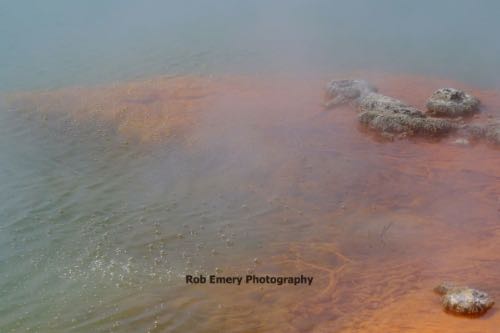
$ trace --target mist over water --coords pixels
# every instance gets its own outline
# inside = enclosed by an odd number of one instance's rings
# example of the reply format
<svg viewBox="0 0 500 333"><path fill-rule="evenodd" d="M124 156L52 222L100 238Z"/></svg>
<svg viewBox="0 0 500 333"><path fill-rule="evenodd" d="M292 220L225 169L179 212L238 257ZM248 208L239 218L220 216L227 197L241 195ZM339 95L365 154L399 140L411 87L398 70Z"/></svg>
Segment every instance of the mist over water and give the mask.
<svg viewBox="0 0 500 333"><path fill-rule="evenodd" d="M270 72L378 70L435 75L483 85L498 86L500 45L497 36L500 27L496 15L500 7L496 1L333 1L222 1L153 1L88 1L75 3L59 0L47 2L17 1L2 1L0 11L2 50L0 54L0 89L7 90L58 87L88 83L105 82L162 74Z"/></svg>
<svg viewBox="0 0 500 333"><path fill-rule="evenodd" d="M500 108L500 45L497 1L202 1L117 0L101 1L0 1L0 299L0 332L391 332L492 332L500 323L500 317L495 308L479 321L461 320L440 312L439 299L429 291L443 278L484 288L500 299L499 266L500 159L498 149L481 143L463 147L453 144L454 136L440 140L410 139L388 142L360 128L350 105L326 113L322 106L326 81L356 74L375 84L381 91L423 109L427 97L440 86L455 86L471 92L484 103L480 120L498 116ZM183 283L185 274L216 274L223 275L268 274L278 276L314 275L312 286L190 286Z"/></svg>

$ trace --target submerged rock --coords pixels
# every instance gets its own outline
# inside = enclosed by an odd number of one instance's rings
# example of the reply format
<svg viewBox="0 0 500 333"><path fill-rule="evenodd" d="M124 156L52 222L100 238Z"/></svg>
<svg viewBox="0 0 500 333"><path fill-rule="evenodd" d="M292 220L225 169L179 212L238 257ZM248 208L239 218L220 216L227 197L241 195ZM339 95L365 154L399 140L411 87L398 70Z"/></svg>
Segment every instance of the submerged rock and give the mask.
<svg viewBox="0 0 500 333"><path fill-rule="evenodd" d="M486 126L486 132L485 136L488 141L497 145L500 145L500 122L495 122L497 123L493 123Z"/></svg>
<svg viewBox="0 0 500 333"><path fill-rule="evenodd" d="M449 133L455 129L455 124L448 120L428 117L421 111L399 100L376 93L370 93L361 100L359 104L359 108L361 112L359 115L359 120L362 124L383 134L425 135L430 136L437 136Z"/></svg>
<svg viewBox="0 0 500 333"><path fill-rule="evenodd" d="M482 139L484 138L486 133L486 129L484 124L472 124L464 127L465 132L470 138L478 140L478 139Z"/></svg>
<svg viewBox="0 0 500 333"><path fill-rule="evenodd" d="M470 143L468 139L464 138L459 138L454 141L453 140L453 144L461 146L468 146Z"/></svg>
<svg viewBox="0 0 500 333"><path fill-rule="evenodd" d="M377 91L376 87L364 80L333 80L327 84L326 90L328 95L331 99L325 103L325 108L331 108L338 105L345 104L351 102L358 102L368 94Z"/></svg>
<svg viewBox="0 0 500 333"><path fill-rule="evenodd" d="M442 304L445 310L458 314L467 315L479 315L483 314L491 308L494 304L493 300L486 292L467 287L456 286L455 284L449 283L442 283L435 288L434 291L442 296Z"/></svg>
<svg viewBox="0 0 500 333"><path fill-rule="evenodd" d="M445 117L451 117L451 118L471 115L479 111L479 105L480 103L478 99L464 92L464 91L452 88L441 88L434 92L427 102L428 113L434 116Z"/></svg>
<svg viewBox="0 0 500 333"><path fill-rule="evenodd" d="M496 145L500 145L500 120L495 120L485 124L472 124L465 127L465 131L470 138L478 140L479 139L484 139Z"/></svg>

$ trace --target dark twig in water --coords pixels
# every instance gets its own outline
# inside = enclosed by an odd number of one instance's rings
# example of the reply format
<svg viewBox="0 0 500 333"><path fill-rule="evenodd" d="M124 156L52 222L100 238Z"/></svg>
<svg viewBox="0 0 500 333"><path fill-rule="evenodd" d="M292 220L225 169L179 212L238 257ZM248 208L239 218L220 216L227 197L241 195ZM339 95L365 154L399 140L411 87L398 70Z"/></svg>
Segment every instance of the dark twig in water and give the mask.
<svg viewBox="0 0 500 333"><path fill-rule="evenodd" d="M385 241L385 235L389 229L390 229L393 224L393 222L390 222L390 223L384 226L380 234L380 239L383 245L385 246L386 242Z"/></svg>

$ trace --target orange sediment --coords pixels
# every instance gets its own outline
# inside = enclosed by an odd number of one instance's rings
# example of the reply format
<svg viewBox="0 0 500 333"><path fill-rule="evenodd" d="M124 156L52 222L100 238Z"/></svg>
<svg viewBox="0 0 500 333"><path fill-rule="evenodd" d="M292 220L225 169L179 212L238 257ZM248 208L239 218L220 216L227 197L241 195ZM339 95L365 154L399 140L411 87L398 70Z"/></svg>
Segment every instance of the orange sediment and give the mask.
<svg viewBox="0 0 500 333"><path fill-rule="evenodd" d="M11 94L6 98L12 106L20 110L38 111L42 114L69 114L76 121L82 122L94 120L107 124L125 138L145 142L160 141L186 128L193 120L193 114L203 105L199 102L210 94L209 79L184 77L172 79L163 77L149 80L122 83L96 87L82 87L66 88L50 91L27 92Z"/></svg>
<svg viewBox="0 0 500 333"><path fill-rule="evenodd" d="M176 133L186 141L193 154L201 154L221 139L231 152L249 159L248 174L230 170L219 175L221 181L234 182L239 189L267 202L276 209L257 219L254 226L273 233L272 240L264 244L260 257L265 258L262 263L253 268L257 274L286 275L311 275L315 277L312 287L285 286L210 287L203 290L213 303L224 305L211 312L206 325L216 330L231 331L232 327L248 327L251 332L495 332L500 326L500 315L495 306L483 317L475 319L456 317L443 312L439 300L431 289L443 280L451 280L489 291L494 299L500 300L500 155L498 149L482 143L463 147L452 144L453 137L440 140L412 139L387 142L358 127L355 110L347 105L327 112L322 109L323 88L329 77L289 77L229 76L213 78L195 76L156 79L92 88L75 88L46 92L29 92L9 96L13 106L21 110L36 109L43 113L70 113L76 120L100 119L126 138L146 143L164 141ZM383 94L397 98L423 109L426 100L436 88L448 86L465 89L482 101L484 112L470 121L486 121L489 116L500 117L500 95L498 91L486 91L451 81L414 76L365 73L356 75L374 83ZM245 274L246 265L235 263L229 271ZM254 254L242 253L243 258Z"/></svg>

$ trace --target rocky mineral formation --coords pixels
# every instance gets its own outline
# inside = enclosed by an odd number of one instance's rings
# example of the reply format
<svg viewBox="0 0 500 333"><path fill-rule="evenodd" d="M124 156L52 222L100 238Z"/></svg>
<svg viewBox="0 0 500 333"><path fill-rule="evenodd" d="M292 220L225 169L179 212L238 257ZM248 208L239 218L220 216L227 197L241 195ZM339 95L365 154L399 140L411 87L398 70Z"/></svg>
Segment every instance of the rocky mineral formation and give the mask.
<svg viewBox="0 0 500 333"><path fill-rule="evenodd" d="M454 118L456 117L469 116L479 111L479 105L480 103L478 99L464 92L464 91L452 88L441 88L434 92L427 102L428 113L433 116Z"/></svg>
<svg viewBox="0 0 500 333"><path fill-rule="evenodd" d="M330 100L324 105L328 108L347 103L352 103L358 106L360 123L378 132L385 137L392 138L399 136L419 135L424 136L443 136L457 130L468 139L484 139L500 146L500 121L492 122L481 125L465 125L461 117L471 115L479 110L479 100L463 91L452 88L442 88L434 92L427 102L427 109L426 113L400 100L377 93L377 88L373 85L364 80L335 80L328 83L326 90Z"/></svg>
<svg viewBox="0 0 500 333"><path fill-rule="evenodd" d="M327 94L330 99L329 101L325 103L325 107L330 108L338 105L345 104L351 102L358 102L369 93L377 91L376 87L364 80L334 80L328 83L326 88Z"/></svg>
<svg viewBox="0 0 500 333"><path fill-rule="evenodd" d="M442 283L433 290L442 296L442 304L445 310L458 314L467 315L479 315L483 314L491 308L494 304L493 299L485 292L475 289L467 287L458 286L452 283Z"/></svg>
<svg viewBox="0 0 500 333"><path fill-rule="evenodd" d="M408 105L401 101L393 98L376 93L370 93L363 98L358 105L361 112L359 115L359 121L364 125L379 132L384 135L390 134L405 135L415 135L438 136L446 134L455 129L455 124L448 120L428 117L422 112L416 108Z"/></svg>
<svg viewBox="0 0 500 333"><path fill-rule="evenodd" d="M360 111L365 112L367 111L384 112L396 114L400 114L409 116L414 117L424 118L425 114L416 108L408 105L400 100L377 93L369 93L360 101L359 106Z"/></svg>

